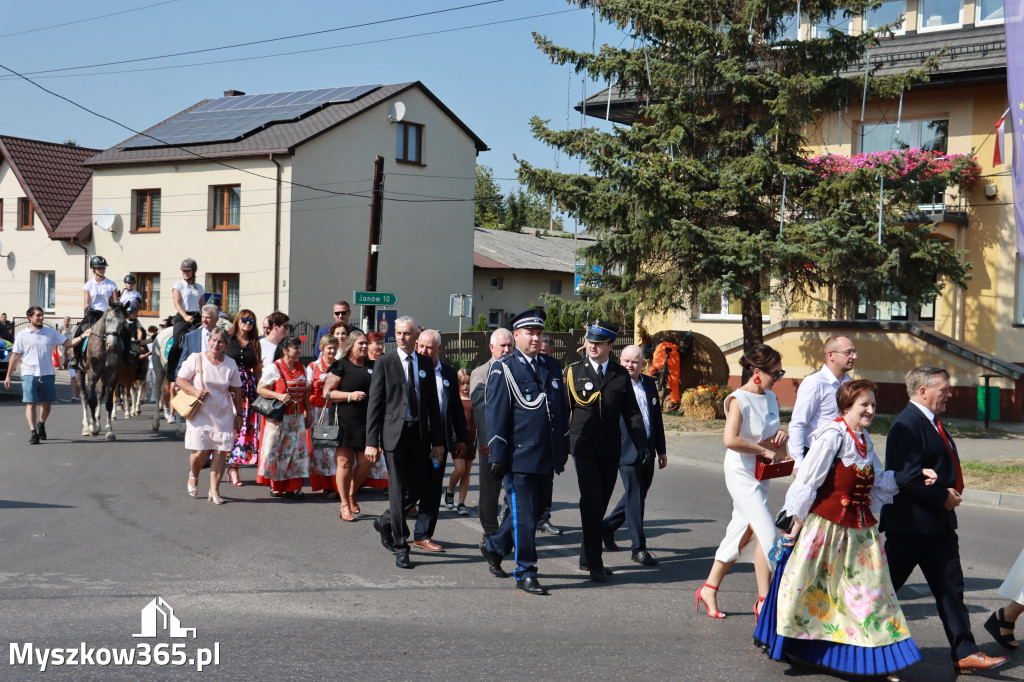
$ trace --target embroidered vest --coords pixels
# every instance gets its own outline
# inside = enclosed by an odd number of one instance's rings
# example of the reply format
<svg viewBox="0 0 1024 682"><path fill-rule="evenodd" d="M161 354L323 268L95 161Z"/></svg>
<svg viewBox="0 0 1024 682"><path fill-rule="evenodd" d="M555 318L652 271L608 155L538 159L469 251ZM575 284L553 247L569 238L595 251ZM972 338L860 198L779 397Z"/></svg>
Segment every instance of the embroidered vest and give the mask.
<svg viewBox="0 0 1024 682"><path fill-rule="evenodd" d="M290 415L301 414L303 410L303 399L306 393L306 376L301 364L297 364L295 371L289 371L284 361L279 360L274 363L281 375L274 384L274 391L278 393L288 393L294 401L286 407L285 413Z"/></svg>
<svg viewBox="0 0 1024 682"><path fill-rule="evenodd" d="M874 526L877 522L870 509L870 494L874 480L873 467L869 466L862 469L852 466L845 466L841 460L837 460L823 483L818 490L816 499L811 508L812 512L836 524L859 529Z"/></svg>

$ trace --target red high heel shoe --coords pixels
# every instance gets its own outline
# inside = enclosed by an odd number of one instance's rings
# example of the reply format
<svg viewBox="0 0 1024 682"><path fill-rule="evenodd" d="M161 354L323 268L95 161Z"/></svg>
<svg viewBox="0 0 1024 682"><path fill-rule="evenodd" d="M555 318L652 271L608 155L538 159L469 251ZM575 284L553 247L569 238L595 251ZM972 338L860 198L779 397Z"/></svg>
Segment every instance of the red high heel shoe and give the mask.
<svg viewBox="0 0 1024 682"><path fill-rule="evenodd" d="M695 596L696 598L695 611L699 611L699 607L702 603L704 605L708 616L717 619L725 618L726 614L718 610L711 612L706 602L703 601L701 594L702 589L705 587L713 591L717 591L718 587L713 586L705 582L701 587L696 590Z"/></svg>
<svg viewBox="0 0 1024 682"><path fill-rule="evenodd" d="M760 612L759 605L765 601L765 596L759 596L758 599L753 608L753 612L755 616L755 624L759 618Z"/></svg>

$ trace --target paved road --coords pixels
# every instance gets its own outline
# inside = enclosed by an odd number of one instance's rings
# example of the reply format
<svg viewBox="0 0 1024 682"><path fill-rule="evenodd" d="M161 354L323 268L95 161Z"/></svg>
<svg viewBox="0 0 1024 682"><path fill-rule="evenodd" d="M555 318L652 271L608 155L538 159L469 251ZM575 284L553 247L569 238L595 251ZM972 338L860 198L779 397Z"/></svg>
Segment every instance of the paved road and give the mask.
<svg viewBox="0 0 1024 682"><path fill-rule="evenodd" d="M609 586L592 585L576 567L580 535L573 470L556 479L554 521L570 531L562 537L540 539L540 572L552 596L532 597L513 589L513 581L491 578L476 548L480 532L477 520L443 513L435 539L449 548L444 555L413 554L415 570L400 571L380 546L367 515L355 524L339 522L336 504L308 498L300 502L274 500L256 485L221 488L232 502L220 508L185 495L186 453L167 428L153 435L145 419L117 423L117 443L80 438L80 407L55 405L46 444L28 447L21 404L0 401L0 432L4 439L0 495L0 628L4 648L0 679L179 679L197 677L194 671L171 667L50 667L46 672L10 663L10 642L47 647L133 647L141 643L186 642L188 652L219 644L220 664L204 670L203 678L356 679L635 679L739 680L830 679L768 660L752 644L754 581L750 567L737 569L726 581L719 601L730 617L720 622L692 612L693 593L706 574L728 518L730 503L718 464L691 459L674 446L668 469L658 472L648 503L648 537L662 564L654 570L630 564L628 552L609 555L608 564L617 571ZM1022 545L1022 512L965 505L961 512L961 536L972 619L984 651L997 650L980 626L1001 600L995 591ZM919 572L901 593L911 630L926 659L905 674L905 680L953 680L946 642ZM196 639L141 639L140 611L158 595L172 606L183 627L197 628ZM363 511L375 515L386 507L383 495L366 494ZM1024 679L1020 653L1001 679ZM692 447L713 448L712 439L691 437ZM785 484L773 490L773 505L781 505Z"/></svg>

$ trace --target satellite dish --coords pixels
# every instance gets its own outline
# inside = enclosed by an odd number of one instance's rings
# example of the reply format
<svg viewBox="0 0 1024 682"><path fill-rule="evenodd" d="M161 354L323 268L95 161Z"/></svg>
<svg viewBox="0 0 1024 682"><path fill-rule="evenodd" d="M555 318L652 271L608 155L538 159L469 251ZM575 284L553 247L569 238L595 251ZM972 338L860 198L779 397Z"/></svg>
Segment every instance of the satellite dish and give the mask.
<svg viewBox="0 0 1024 682"><path fill-rule="evenodd" d="M8 258L12 256L13 256L13 251L6 254L2 254L2 243L0 243L0 258Z"/></svg>
<svg viewBox="0 0 1024 682"><path fill-rule="evenodd" d="M390 106L388 118L390 122L395 123L402 121L404 119L406 112L406 107L404 103L400 101L396 101Z"/></svg>
<svg viewBox="0 0 1024 682"><path fill-rule="evenodd" d="M114 210L110 207L103 207L99 212L95 221L95 225L106 231L110 231L114 224L116 217Z"/></svg>

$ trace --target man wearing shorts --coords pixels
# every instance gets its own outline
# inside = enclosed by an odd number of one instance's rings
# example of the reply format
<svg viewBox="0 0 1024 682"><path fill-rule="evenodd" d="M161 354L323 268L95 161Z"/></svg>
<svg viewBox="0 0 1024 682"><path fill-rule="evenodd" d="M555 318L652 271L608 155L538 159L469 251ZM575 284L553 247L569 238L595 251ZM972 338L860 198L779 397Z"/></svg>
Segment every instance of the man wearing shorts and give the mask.
<svg viewBox="0 0 1024 682"><path fill-rule="evenodd" d="M40 306L33 306L26 311L29 326L16 335L7 374L4 383L5 389L10 389L12 375L20 362L23 367L21 373L23 401L26 405L26 418L31 430L30 444L37 444L46 438L45 421L49 415L51 403L55 401L55 374L51 355L55 346L70 348L91 335L91 327L75 339L68 339L54 328L43 326L44 314ZM41 405L38 411L37 422L37 405Z"/></svg>

